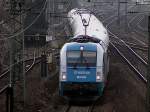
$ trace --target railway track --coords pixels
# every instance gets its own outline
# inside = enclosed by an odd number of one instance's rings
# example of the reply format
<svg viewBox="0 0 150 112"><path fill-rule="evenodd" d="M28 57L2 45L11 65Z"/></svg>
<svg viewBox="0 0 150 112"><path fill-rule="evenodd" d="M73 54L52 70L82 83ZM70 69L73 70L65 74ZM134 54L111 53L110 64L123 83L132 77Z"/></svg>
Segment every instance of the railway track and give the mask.
<svg viewBox="0 0 150 112"><path fill-rule="evenodd" d="M39 63L40 62L39 58L40 60L40 57L35 57L35 52L34 54L34 58L32 59L28 59L23 62L28 62L32 63L26 68L25 73L28 73L34 66L35 65ZM1 85L0 92L1 90L5 90L5 89L9 84L8 85L9 81L9 76L8 75L10 71L10 68L8 68L3 72L2 73L0 76L1 81L3 78L5 83L7 79L7 84L5 84L5 87L3 84L3 88ZM11 67L15 65L15 64L19 64L17 63L16 63L11 66ZM30 62L31 60L33 62ZM1 82L2 84L2 81Z"/></svg>
<svg viewBox="0 0 150 112"><path fill-rule="evenodd" d="M121 46L122 45L117 45L111 42L110 45L111 43L111 45L118 53L124 60L129 66L137 75L144 83L147 83L146 75L147 73L146 74L147 69L147 65L145 65L142 61L138 59L136 55L134 55L132 51L130 51L127 47L123 45Z"/></svg>
<svg viewBox="0 0 150 112"><path fill-rule="evenodd" d="M66 106L66 107L63 112L93 112L94 106L95 105L87 106L77 106L70 105Z"/></svg>
<svg viewBox="0 0 150 112"><path fill-rule="evenodd" d="M129 46L125 41L121 39L115 34L111 32L109 26L116 20L114 19L113 20L108 23L107 23L106 27L111 36L111 41L110 43L111 45L118 53L124 60L129 66L137 75L144 83L147 83L146 75L147 73L146 74L147 68L147 61L144 60L146 59L144 59L139 55L130 47L131 45ZM134 45L132 44L133 45L131 46L135 48L135 43ZM138 48L140 47L136 46L136 48ZM112 16L114 18L116 17L114 15L114 17Z"/></svg>
<svg viewBox="0 0 150 112"><path fill-rule="evenodd" d="M131 42L135 44L138 44L142 46L147 46L147 42L145 37L143 40L143 37L142 39L140 35L139 35L133 30L131 30L136 28L132 28L129 26L127 27L128 31L127 29L126 32L115 24L115 21L118 19L114 16L111 21L109 21L106 25L106 26L108 29L112 29L110 30L116 35L120 37L118 38L120 38L127 42ZM122 15L121 19L123 19L125 15ZM117 30L118 29L120 30Z"/></svg>
<svg viewBox="0 0 150 112"><path fill-rule="evenodd" d="M135 37L131 38L128 37L131 37L125 34L123 33L125 32L113 33L117 31L115 31L109 30L113 28L109 26L114 22L115 18L114 20L110 21L106 26L109 31L110 34L112 38L111 37L111 41L115 42L116 44L120 44L116 42L115 41L115 40L120 39L121 42L122 40L123 44L127 44L125 45L129 47L129 49L133 50L131 51L135 53L134 54L138 56L139 58L143 60L147 63L148 59L147 54L148 48L146 44L146 43L143 42L137 38L136 39L136 34ZM132 39L134 38L137 40ZM132 36L134 36L133 34Z"/></svg>
<svg viewBox="0 0 150 112"><path fill-rule="evenodd" d="M6 76L7 76L8 72L9 74L10 68L9 67L7 68L1 73L0 78L0 79ZM28 62L33 60L35 64L35 61L40 59L40 57L33 57L35 58L25 60L24 62ZM11 67L19 63L18 61L17 63L16 63L12 65L11 66ZM34 65L33 63L32 66ZM31 66L30 64L29 67Z"/></svg>
<svg viewBox="0 0 150 112"><path fill-rule="evenodd" d="M138 45L133 43L129 43L127 42L126 41L127 45L129 45L131 49L132 49L144 59L142 60L146 60L144 61L148 62L148 53L147 55L148 51L148 48L145 46ZM117 44L120 45L121 45L121 44L114 41L112 42L117 45Z"/></svg>
<svg viewBox="0 0 150 112"><path fill-rule="evenodd" d="M90 102L90 104L83 106L78 106L70 104L70 103L66 106L65 107L63 111L64 112L94 112L95 106L100 99L101 99L103 98L99 98L94 101ZM100 110L99 112L101 112Z"/></svg>
<svg viewBox="0 0 150 112"><path fill-rule="evenodd" d="M0 105L2 106L2 111L5 111L9 109L11 109L14 107L8 107L8 105L13 105L13 104L14 99L12 98L16 96L13 96L13 90L16 88L12 86L10 77L9 72L10 72L10 68L7 68L0 76L0 83L1 81L0 86L0 93L1 101ZM30 70L32 70L33 67L41 61L39 59L41 58L36 58L35 56L35 52L34 54L34 58L32 59L28 59L23 62L31 62L27 64L31 64L28 66L29 67L25 69L25 73L27 74ZM18 84L19 81L16 81L14 82ZM18 63L16 63L11 66L11 67L15 65L16 64ZM21 94L18 94L18 96L19 98L19 95L22 96ZM20 88L20 84L18 87ZM22 62L22 61L23 60L19 61ZM6 109L5 107L6 105Z"/></svg>
<svg viewBox="0 0 150 112"><path fill-rule="evenodd" d="M129 46L122 40L114 34L113 33L109 31L112 36L115 40L114 40L111 42L110 43L111 45L118 53L124 60L129 66L138 76L144 83L147 83L146 75L147 73L146 74L147 69L147 65L148 65L146 61L142 58Z"/></svg>
<svg viewBox="0 0 150 112"><path fill-rule="evenodd" d="M131 48L140 50L146 52L148 51L148 47L147 46L143 46L129 42L127 42L125 43L131 47ZM114 42L117 44L120 44L116 42ZM147 61L148 61L148 60L147 59Z"/></svg>
<svg viewBox="0 0 150 112"><path fill-rule="evenodd" d="M121 39L113 33L108 29L109 34L110 32L111 37L111 41L110 43L111 45L118 53L124 60L129 66L137 75L144 83L147 83L146 75L147 73L146 74L147 69L147 65L148 65L146 61L131 48L125 41ZM105 27L109 28L107 27L112 23L114 22L112 21Z"/></svg>

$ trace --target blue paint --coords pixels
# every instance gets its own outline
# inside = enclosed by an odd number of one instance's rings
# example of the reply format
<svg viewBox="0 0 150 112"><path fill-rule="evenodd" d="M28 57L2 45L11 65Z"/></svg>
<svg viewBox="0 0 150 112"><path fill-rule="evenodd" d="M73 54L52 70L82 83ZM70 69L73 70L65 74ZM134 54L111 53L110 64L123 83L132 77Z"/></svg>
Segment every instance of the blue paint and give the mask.
<svg viewBox="0 0 150 112"><path fill-rule="evenodd" d="M82 60L83 62L81 62L81 57L77 57L79 58L67 58L67 62L68 60L72 62L72 61L76 61L72 63L75 63L70 65L68 63L67 68L67 81L72 82L96 82L96 59L95 59L96 57L94 58L95 60L92 60L92 57L91 60L87 58L84 59L82 56ZM67 51L79 51L80 54L80 48L83 47L83 52L86 51L90 51L95 52L97 51L97 47L96 44L88 43L71 43L71 44L67 46ZM90 61L94 61L93 62L91 65ZM75 67L72 66L76 65L75 66ZM84 64L82 63L84 62ZM86 64L87 62L87 66Z"/></svg>
<svg viewBox="0 0 150 112"><path fill-rule="evenodd" d="M96 82L96 67L88 67L90 68L84 67L75 67L77 68L71 67L67 67L67 81L70 82Z"/></svg>
<svg viewBox="0 0 150 112"><path fill-rule="evenodd" d="M67 61L69 60L68 64L66 73L67 77L67 80L64 82L60 82L60 95L64 96L64 91L68 93L72 92L74 95L74 93L83 92L85 94L87 94L89 92L95 92L96 90L96 96L101 96L103 92L104 86L104 82L96 82L96 62L97 56L94 57L96 58L87 58L83 57L83 53L82 56L80 53L80 48L83 47L83 51L82 54L84 51L88 51L97 52L97 48L96 44L88 43L72 43L67 46L67 51L79 51L79 56L74 54L72 55L76 57L69 57L69 53L68 56ZM84 85L90 86L88 85L93 84L96 86L94 89L89 89L89 90L85 88L80 89L80 87L79 86L79 90L72 90L73 88L73 84L78 84L84 87L85 87ZM66 84L70 84L71 84L70 89L71 90L66 89L65 87L67 86L68 89L68 85ZM81 55L81 58L80 56Z"/></svg>

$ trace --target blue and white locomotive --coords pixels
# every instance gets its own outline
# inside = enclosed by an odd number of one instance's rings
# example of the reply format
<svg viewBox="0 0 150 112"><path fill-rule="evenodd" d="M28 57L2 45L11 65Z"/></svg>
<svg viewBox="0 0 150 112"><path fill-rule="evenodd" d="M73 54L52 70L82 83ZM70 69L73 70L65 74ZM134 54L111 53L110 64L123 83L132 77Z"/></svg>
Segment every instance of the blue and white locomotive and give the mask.
<svg viewBox="0 0 150 112"><path fill-rule="evenodd" d="M76 96L90 96L92 97L101 96L103 92L104 88L106 84L108 71L109 71L109 57L108 53L109 37L107 31L103 25L89 10L83 9L78 9L76 8L71 10L68 14L70 29L73 34L73 36L68 43L65 43L60 52L60 66L59 85L59 89L60 95L68 98Z"/></svg>

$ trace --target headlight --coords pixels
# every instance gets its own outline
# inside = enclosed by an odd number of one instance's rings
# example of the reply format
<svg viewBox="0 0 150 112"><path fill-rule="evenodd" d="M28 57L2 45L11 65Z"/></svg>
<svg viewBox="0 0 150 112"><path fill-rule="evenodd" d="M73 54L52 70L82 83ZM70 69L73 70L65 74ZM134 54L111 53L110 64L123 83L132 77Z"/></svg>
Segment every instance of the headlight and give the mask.
<svg viewBox="0 0 150 112"><path fill-rule="evenodd" d="M96 79L99 80L101 79L99 75L97 75Z"/></svg>
<svg viewBox="0 0 150 112"><path fill-rule="evenodd" d="M104 78L102 73L101 72L97 72L96 79L96 81L101 82L99 81L103 81Z"/></svg>
<svg viewBox="0 0 150 112"><path fill-rule="evenodd" d="M67 79L66 72L62 72L62 76L61 74L62 80L66 80Z"/></svg>

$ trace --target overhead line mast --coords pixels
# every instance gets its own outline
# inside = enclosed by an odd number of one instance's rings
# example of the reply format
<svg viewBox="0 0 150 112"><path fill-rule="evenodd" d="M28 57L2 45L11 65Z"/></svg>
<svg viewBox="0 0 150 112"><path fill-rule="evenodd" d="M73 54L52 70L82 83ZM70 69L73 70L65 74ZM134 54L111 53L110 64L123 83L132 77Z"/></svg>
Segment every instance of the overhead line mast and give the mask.
<svg viewBox="0 0 150 112"><path fill-rule="evenodd" d="M149 38L148 51L148 63L147 76L147 112L150 112L150 16L149 14L148 21L148 28Z"/></svg>
<svg viewBox="0 0 150 112"><path fill-rule="evenodd" d="M18 30L22 30L24 25L24 15L23 13L25 5L25 0L10 0L6 2L6 5L8 5L7 10L12 19L11 20L12 25L11 26L11 36L15 36L13 38L9 38L9 35L7 39L9 42L9 54L10 74L9 81L10 87L11 87L13 92L11 93L15 96L12 97L15 98L18 90L16 85L16 81L20 81L19 82L21 86L21 96L16 96L21 98L19 99L24 102L25 102L25 72L24 67L25 65L23 60L22 62L22 58L24 61L24 32L23 32L18 35L14 35ZM12 104L15 104L16 100L17 99L13 99L14 103ZM14 65L14 63L18 63L16 64ZM12 66L13 64L14 66Z"/></svg>

